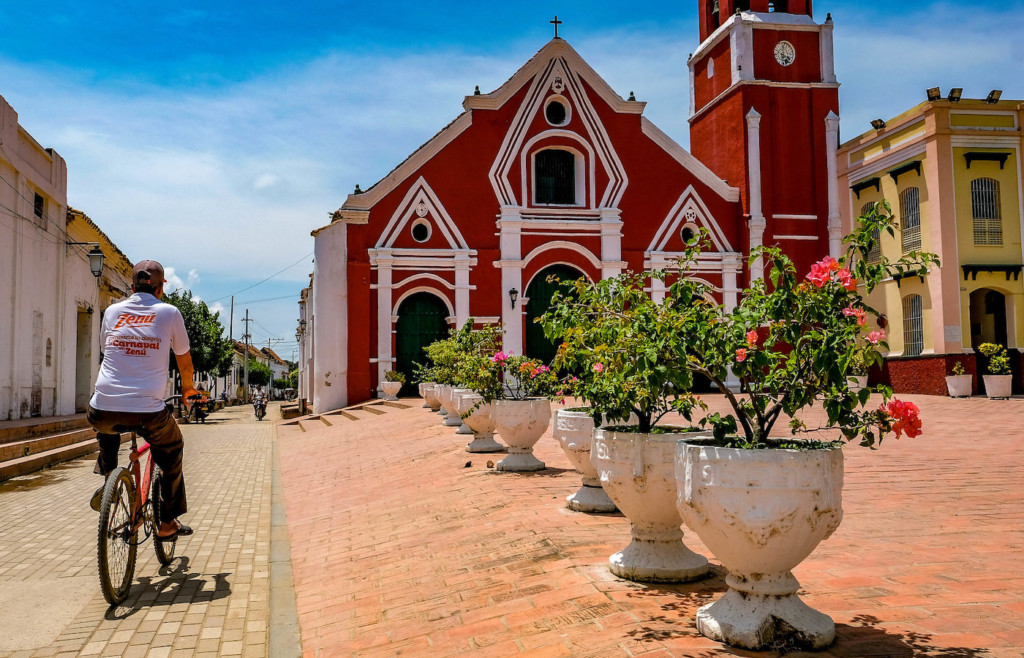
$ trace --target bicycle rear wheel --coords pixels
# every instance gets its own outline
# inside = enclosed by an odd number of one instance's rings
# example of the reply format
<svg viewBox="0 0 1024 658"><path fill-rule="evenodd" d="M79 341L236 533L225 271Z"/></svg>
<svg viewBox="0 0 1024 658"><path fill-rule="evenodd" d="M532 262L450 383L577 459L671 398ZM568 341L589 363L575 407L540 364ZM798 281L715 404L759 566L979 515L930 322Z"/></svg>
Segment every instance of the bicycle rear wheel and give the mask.
<svg viewBox="0 0 1024 658"><path fill-rule="evenodd" d="M132 505L135 498L135 488L129 471L121 467L108 477L105 485L100 508L98 531L98 567L100 586L105 599L111 606L126 600L133 578L137 554L137 531L133 531Z"/></svg>
<svg viewBox="0 0 1024 658"><path fill-rule="evenodd" d="M153 526L152 531L154 547L157 558L161 565L168 566L175 557L176 539L164 540L157 535L157 531L164 520L162 513L163 498L161 485L163 474L159 467L154 466L154 470L151 487L150 502L152 506L152 518Z"/></svg>

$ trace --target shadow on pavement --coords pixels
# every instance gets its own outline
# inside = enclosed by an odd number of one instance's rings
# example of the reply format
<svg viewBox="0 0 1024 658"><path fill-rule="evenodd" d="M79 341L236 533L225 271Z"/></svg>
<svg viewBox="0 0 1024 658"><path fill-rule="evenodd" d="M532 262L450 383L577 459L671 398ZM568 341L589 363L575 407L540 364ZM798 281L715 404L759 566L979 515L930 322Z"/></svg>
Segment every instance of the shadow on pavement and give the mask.
<svg viewBox="0 0 1024 658"><path fill-rule="evenodd" d="M104 617L108 620L117 620L124 619L141 610L156 606L167 606L176 603L198 603L212 601L227 597L231 594L231 587L227 577L232 574L222 572L211 576L189 571L189 557L181 556L174 559L171 564L158 570L161 578L144 576L137 579L139 583L131 588L129 598L125 603L109 607ZM208 588L211 577L213 588Z"/></svg>

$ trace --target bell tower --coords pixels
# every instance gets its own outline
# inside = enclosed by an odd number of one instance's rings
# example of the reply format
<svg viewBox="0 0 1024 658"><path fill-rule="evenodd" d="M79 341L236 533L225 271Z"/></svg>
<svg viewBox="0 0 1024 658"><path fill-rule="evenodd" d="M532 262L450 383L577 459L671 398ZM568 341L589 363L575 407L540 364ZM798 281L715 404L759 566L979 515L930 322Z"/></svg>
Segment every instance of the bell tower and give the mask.
<svg viewBox="0 0 1024 658"><path fill-rule="evenodd" d="M824 255L837 256L842 246L836 166L839 118L838 83L835 79L831 15L820 25L812 18L812 0L699 0L700 45L689 60L691 152L732 186L740 188L748 239L743 252L760 245L778 245L792 258L801 274ZM752 280L763 276L763 267L756 263L749 274Z"/></svg>

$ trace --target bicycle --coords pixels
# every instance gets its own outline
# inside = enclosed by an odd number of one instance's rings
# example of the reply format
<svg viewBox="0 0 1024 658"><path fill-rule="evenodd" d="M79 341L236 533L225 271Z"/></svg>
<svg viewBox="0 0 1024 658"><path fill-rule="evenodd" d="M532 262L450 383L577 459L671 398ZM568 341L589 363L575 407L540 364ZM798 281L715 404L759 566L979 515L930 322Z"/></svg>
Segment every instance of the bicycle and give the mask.
<svg viewBox="0 0 1024 658"><path fill-rule="evenodd" d="M174 558L177 538L161 539L155 532L161 525L162 490L161 486L162 472L154 462L151 453L143 471L138 460L151 449L148 442L138 446L136 432L131 432L130 467L120 467L108 476L101 499L98 532L98 565L100 586L105 600L111 605L119 604L127 598L134 575L138 546L152 535L156 556L161 565L168 566ZM146 535L139 540L140 530Z"/></svg>

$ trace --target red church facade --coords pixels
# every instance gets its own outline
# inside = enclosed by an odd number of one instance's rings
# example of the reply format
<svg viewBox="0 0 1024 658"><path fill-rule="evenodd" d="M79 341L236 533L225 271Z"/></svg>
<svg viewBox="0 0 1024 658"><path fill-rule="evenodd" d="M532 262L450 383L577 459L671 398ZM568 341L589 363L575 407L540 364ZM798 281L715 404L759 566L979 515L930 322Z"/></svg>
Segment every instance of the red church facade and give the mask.
<svg viewBox="0 0 1024 658"><path fill-rule="evenodd" d="M671 264L692 232L707 229L711 243L693 274L713 284L722 303L734 306L740 289L761 271L745 267L751 245L776 242L795 255L801 267L838 248L838 209L829 205L834 177L838 99L831 69L831 21L816 26L807 11L797 14L753 10L734 14L727 0L713 21L710 2L701 2L701 47L690 60L692 155L643 117L644 103L617 95L563 39L554 38L495 92L466 97L462 114L373 187L349 196L329 225L315 231L315 265L311 293L304 297L306 392L321 411L371 398L386 369L407 369L422 358L421 345L471 317L477 322L502 324L506 351L541 355L546 347L532 322L550 299L547 274L597 279ZM795 48L795 58L786 65L775 55L780 38Z"/></svg>

